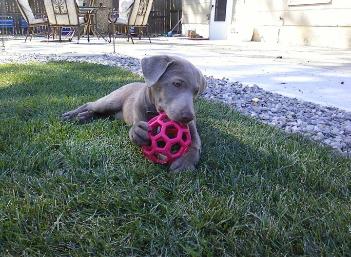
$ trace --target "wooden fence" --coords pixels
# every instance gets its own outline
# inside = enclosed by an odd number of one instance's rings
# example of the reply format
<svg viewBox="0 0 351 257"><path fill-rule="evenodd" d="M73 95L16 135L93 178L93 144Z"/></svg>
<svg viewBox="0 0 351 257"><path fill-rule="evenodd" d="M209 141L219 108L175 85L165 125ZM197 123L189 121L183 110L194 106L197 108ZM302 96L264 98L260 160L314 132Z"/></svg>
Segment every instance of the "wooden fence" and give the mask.
<svg viewBox="0 0 351 257"><path fill-rule="evenodd" d="M14 23L14 28L10 30L9 26L2 26L1 32L7 34L23 34L24 30L22 25L21 27L21 24L22 16L19 10L15 1L16 0L0 0L0 19L4 24L4 20L8 20L13 19ZM35 14L45 14L45 10L43 2L43 0L29 0L30 5L32 9Z"/></svg>
<svg viewBox="0 0 351 257"><path fill-rule="evenodd" d="M176 25L178 21L182 16L182 0L154 0L154 4L152 10L150 14L150 19L149 23L151 26L151 32L158 34L164 33L169 31ZM181 26L178 26L176 30L179 33L181 33Z"/></svg>
<svg viewBox="0 0 351 257"><path fill-rule="evenodd" d="M166 33L172 29L175 26L182 15L182 0L155 0L150 14L149 22L151 29L151 33L158 35ZM4 28L1 29L1 32L7 34L14 34L16 35L25 33L22 25L21 27L21 21L22 17L17 7L15 0L0 0L0 20L11 19L7 17L13 18L14 22L14 29ZM33 10L34 14L39 15L45 15L45 10L43 0L29 0L29 3ZM112 7L118 10L118 0L109 0L112 1ZM181 26L178 26L174 31L181 34Z"/></svg>

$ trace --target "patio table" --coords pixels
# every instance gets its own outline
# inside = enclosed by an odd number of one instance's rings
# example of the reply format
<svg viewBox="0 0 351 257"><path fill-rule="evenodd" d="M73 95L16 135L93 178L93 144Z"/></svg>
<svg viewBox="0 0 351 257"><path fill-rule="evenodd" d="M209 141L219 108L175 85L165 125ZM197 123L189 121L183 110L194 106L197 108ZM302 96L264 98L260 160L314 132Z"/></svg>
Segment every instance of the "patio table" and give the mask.
<svg viewBox="0 0 351 257"><path fill-rule="evenodd" d="M88 37L88 42L90 42L90 33L93 33L97 38L101 37L106 41L107 41L103 35L98 31L97 26L97 22L96 15L98 10L105 9L108 7L104 6L79 6L79 13L84 15L86 24L85 23L84 30L84 35L85 33Z"/></svg>

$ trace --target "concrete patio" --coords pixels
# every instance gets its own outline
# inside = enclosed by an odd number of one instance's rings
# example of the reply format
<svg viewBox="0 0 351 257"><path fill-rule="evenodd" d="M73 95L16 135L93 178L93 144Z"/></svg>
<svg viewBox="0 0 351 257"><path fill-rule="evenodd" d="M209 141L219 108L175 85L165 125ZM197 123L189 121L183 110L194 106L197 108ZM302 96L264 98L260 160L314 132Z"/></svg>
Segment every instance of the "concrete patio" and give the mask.
<svg viewBox="0 0 351 257"><path fill-rule="evenodd" d="M255 84L264 89L273 92L326 106L333 106L351 112L351 50L308 47L296 47L277 45L269 45L253 42L242 43L225 41L190 40L182 38L155 38L150 45L147 40L138 41L133 45L124 39L116 39L116 53L140 59L145 56L160 54L170 54L185 57L201 69L205 75L212 76L216 78L227 78L232 82L238 81L249 84ZM113 45L103 40L94 40L89 43L83 38L78 45L76 42L48 42L37 38L25 44L23 39L11 39L5 42L5 51L0 51L0 63L8 57L26 54L73 56L84 56L93 58L100 55L113 54Z"/></svg>

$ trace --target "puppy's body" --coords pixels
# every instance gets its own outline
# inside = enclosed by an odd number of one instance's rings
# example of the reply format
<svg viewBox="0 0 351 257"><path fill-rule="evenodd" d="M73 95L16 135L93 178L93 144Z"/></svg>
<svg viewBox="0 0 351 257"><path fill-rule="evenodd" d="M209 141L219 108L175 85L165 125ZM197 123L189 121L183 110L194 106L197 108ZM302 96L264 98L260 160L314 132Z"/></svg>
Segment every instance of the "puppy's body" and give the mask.
<svg viewBox="0 0 351 257"><path fill-rule="evenodd" d="M193 102L194 97L205 89L206 83L204 78L200 71L189 62L178 57L166 56L155 56L142 59L142 69L146 83L132 83L124 86L101 98L96 101L85 104L72 111L63 114L63 120L72 120L76 119L83 122L90 120L94 117L105 116L113 116L119 119L123 119L126 123L132 126L129 132L129 136L133 142L139 145L145 145L149 142L147 121L153 116L162 111L166 113L170 119L180 122L188 124L192 138L192 145L187 153L172 163L170 170L177 171L188 169L194 169L199 159L201 147L201 142L195 124L195 116Z"/></svg>

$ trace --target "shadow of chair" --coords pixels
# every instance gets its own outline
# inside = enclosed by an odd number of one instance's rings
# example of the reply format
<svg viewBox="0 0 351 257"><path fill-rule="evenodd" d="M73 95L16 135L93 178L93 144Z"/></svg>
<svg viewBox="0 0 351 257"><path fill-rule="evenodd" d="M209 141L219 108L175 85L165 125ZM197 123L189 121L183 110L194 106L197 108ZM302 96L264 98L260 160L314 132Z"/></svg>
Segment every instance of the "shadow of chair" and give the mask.
<svg viewBox="0 0 351 257"><path fill-rule="evenodd" d="M48 22L47 18L41 17L43 18L36 18L29 4L28 0L16 0L17 5L24 19L27 24L27 31L25 41L26 42L29 35L31 35L30 39L30 41L36 28L44 26L48 27ZM48 33L49 35L49 30Z"/></svg>
<svg viewBox="0 0 351 257"><path fill-rule="evenodd" d="M146 29L146 35L151 43L149 32L149 26L148 21L153 2L153 0L119 0L119 11L117 15L118 18L113 20L109 18L110 24L113 28L111 33L111 28L109 35L111 43L111 34L115 37L115 32L114 26L120 27L124 30L124 34L126 34L129 42L129 37L134 45L131 29L134 28L138 29L137 34L140 40Z"/></svg>
<svg viewBox="0 0 351 257"><path fill-rule="evenodd" d="M53 37L54 39L54 31L58 29L59 40L61 41L62 33L62 28L65 27L73 29L73 31L68 34L70 42L76 33L78 38L78 44L80 37L80 27L85 24L84 17L81 17L79 11L76 0L44 0L44 3L48 18L50 31L52 28ZM50 36L48 35L48 41Z"/></svg>

